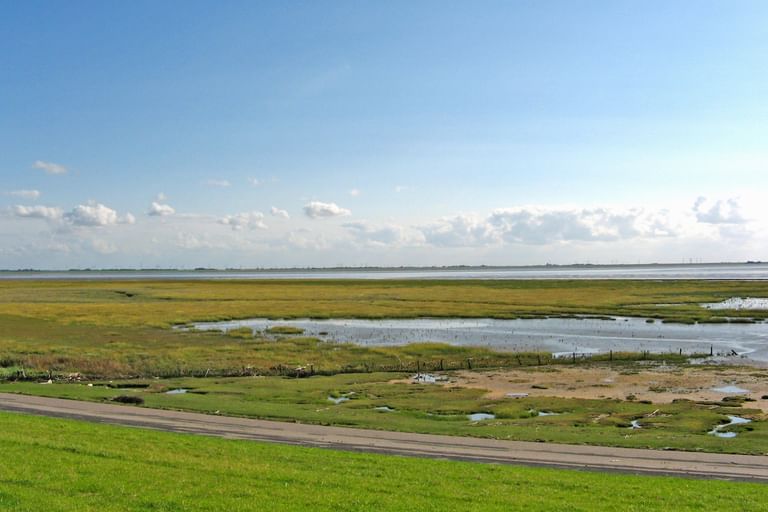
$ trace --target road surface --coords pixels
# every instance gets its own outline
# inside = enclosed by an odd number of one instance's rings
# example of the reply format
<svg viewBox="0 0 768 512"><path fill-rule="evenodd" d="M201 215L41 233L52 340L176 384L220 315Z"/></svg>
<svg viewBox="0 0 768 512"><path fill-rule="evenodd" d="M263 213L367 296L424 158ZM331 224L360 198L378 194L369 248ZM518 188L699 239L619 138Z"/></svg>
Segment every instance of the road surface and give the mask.
<svg viewBox="0 0 768 512"><path fill-rule="evenodd" d="M768 484L768 457L635 449L511 441L397 432L301 424L153 409L130 406L0 393L0 410L175 432L345 450L454 460L618 472L764 482Z"/></svg>

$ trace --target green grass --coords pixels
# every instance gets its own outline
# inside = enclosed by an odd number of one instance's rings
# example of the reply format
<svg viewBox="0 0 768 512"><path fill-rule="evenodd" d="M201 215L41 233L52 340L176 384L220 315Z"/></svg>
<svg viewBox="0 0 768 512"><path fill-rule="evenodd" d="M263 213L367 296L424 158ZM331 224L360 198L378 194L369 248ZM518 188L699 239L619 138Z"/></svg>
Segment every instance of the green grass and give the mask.
<svg viewBox="0 0 768 512"><path fill-rule="evenodd" d="M491 465L355 453L199 437L12 414L0 413L0 445L5 461L0 466L0 509L11 512L46 511L176 511L326 510L341 511L374 510L504 510L547 511L638 510L765 510L765 485L757 484L609 474Z"/></svg>
<svg viewBox="0 0 768 512"><path fill-rule="evenodd" d="M319 376L304 379L272 377L231 378L189 378L97 383L90 387L84 384L61 384L43 385L29 382L0 384L0 392L13 392L84 400L105 401L120 395L140 396L147 407L176 409L287 421L366 428L517 440L682 450L755 454L768 454L768 422L761 410L749 409L749 403L696 404L687 400L665 405L618 400L593 400L544 397L492 400L484 398L484 390L423 384L391 383L390 379L408 376L374 373ZM753 423L729 428L739 435L729 440L706 434L730 414L751 418ZM466 416L476 412L494 413L497 419L472 423ZM639 419L644 427L638 431L628 428L634 419ZM164 394L168 389L187 388L187 394ZM335 405L327 397L348 397L348 401ZM537 411L559 412L557 416L538 417ZM384 406L395 410L389 413L375 409ZM123 385L142 385L146 388L122 388Z"/></svg>
<svg viewBox="0 0 768 512"><path fill-rule="evenodd" d="M746 321L768 317L768 312L714 312L698 306L702 302L712 302L735 296L768 297L768 282L662 281L208 281L96 282L0 281L0 376L79 372L94 377L125 377L274 374L299 366L310 366L319 373L358 372L416 367L417 361L435 369L442 359L444 367L458 368L472 359L475 366L514 366L548 361L545 354L500 354L480 348L456 347L440 344L424 345L419 348L368 348L320 342L302 337L254 337L243 329L227 334L212 332L176 332L170 326L192 322L249 318L344 317L372 318L459 317L529 318L581 315L624 315L690 323L725 320L724 315Z"/></svg>
<svg viewBox="0 0 768 512"><path fill-rule="evenodd" d="M295 335L304 334L304 329L298 327L290 326L273 326L266 329L266 333L272 334Z"/></svg>

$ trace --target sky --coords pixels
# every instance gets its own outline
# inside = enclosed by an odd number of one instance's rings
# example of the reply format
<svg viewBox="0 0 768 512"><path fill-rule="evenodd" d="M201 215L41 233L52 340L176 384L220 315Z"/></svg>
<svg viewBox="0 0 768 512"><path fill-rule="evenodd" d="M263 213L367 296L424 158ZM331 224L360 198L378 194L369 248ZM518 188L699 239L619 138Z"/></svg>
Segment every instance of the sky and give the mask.
<svg viewBox="0 0 768 512"><path fill-rule="evenodd" d="M768 260L768 3L763 1L484 1L470 2L236 1L0 1L0 268L228 268L335 266L503 265Z"/></svg>

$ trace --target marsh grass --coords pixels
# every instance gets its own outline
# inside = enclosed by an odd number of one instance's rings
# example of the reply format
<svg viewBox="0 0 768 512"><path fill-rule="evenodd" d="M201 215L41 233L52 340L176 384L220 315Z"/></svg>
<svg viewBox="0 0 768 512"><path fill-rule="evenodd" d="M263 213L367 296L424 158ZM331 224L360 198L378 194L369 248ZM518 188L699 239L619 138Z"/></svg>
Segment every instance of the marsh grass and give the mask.
<svg viewBox="0 0 768 512"><path fill-rule="evenodd" d="M44 385L27 382L0 384L0 391L85 400L108 401L127 393L124 384L135 386L130 396L141 397L147 407L174 409L287 421L403 431L535 441L720 452L768 454L768 425L762 412L738 401L698 403L684 399L671 404L657 404L609 399L583 399L544 397L493 400L486 398L484 390L415 383L393 383L391 379L405 379L413 374L370 373L312 377L308 378L262 377L154 379L95 383L91 386L77 383ZM716 438L706 433L731 414L752 418L751 430L731 439ZM467 420L467 415L479 411L495 414L497 419L473 423ZM630 421L642 418L643 430L628 431ZM546 411L562 413L556 416L539 417L530 411ZM168 395L165 391L180 388L192 390L186 394ZM327 397L343 397L349 400L335 405ZM383 415L376 408L385 406L396 410Z"/></svg>
<svg viewBox="0 0 768 512"><path fill-rule="evenodd" d="M687 322L724 318L698 305L735 296L768 296L768 282L662 281L170 281L128 282L4 281L0 283L0 378L76 373L91 377L113 377L284 374L297 367L309 367L316 373L395 371L423 367L427 369L549 364L549 354L499 353L481 348L458 347L442 344L371 348L323 342L296 335L273 339L237 329L226 334L214 332L177 332L170 327L194 322L264 317L277 319L350 317L359 318L467 317L526 318L624 315ZM727 317L750 321L768 317L767 311L732 311ZM626 359L654 358L658 355L626 355Z"/></svg>

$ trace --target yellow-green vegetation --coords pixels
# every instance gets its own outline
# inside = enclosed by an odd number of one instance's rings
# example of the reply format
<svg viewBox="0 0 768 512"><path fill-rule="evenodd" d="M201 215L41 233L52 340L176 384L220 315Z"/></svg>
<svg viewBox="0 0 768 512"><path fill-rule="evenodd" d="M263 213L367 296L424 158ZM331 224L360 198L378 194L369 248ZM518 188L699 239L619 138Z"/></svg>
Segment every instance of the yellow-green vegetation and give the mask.
<svg viewBox="0 0 768 512"><path fill-rule="evenodd" d="M266 329L266 333L272 334L295 335L303 334L304 330L298 327L290 326L273 326Z"/></svg>
<svg viewBox="0 0 768 512"><path fill-rule="evenodd" d="M606 474L443 461L334 451L165 433L55 419L0 413L0 445L5 461L0 467L0 509L10 512L49 510L62 511L129 511L314 510L353 511L362 510L475 510L524 511L663 510L690 511L731 509L764 510L765 486L759 484Z"/></svg>
<svg viewBox="0 0 768 512"><path fill-rule="evenodd" d="M195 322L259 317L282 318L311 317L482 317L511 318L574 315L625 315L656 318L667 321L721 321L724 315L745 319L766 318L768 312L714 312L698 306L702 302L712 302L735 296L768 297L767 282L658 281L269 281L126 281L120 282L0 281L0 377L78 372L95 377L169 376L190 375L247 375L255 373L282 373L295 367L311 367L314 372L326 373L414 368L421 362L429 368L458 368L472 358L476 367L548 363L545 354L499 354L483 349L432 344L402 348L371 348L325 343L295 336L276 338L254 337L244 329L228 333L176 332L170 326Z"/></svg>
<svg viewBox="0 0 768 512"><path fill-rule="evenodd" d="M405 379L408 375L372 373L294 378L269 377L148 380L118 381L92 384L62 384L12 383L0 385L0 391L107 402L118 396L141 397L147 407L177 409L289 421L379 429L520 440L651 448L758 454L768 454L768 426L763 413L736 399L703 404L683 400L670 404L656 404L617 400L594 400L541 397L534 398L491 400L484 398L484 390L424 384L392 383L391 379ZM716 425L727 420L727 414L754 419L752 423L727 428L739 434L735 438L725 439L706 434ZM495 414L495 419L473 422L466 415L479 412ZM630 429L631 420L639 420L642 429ZM185 394L166 394L166 390L187 389ZM347 400L336 404L328 398L339 397ZM539 417L539 412L558 414Z"/></svg>

